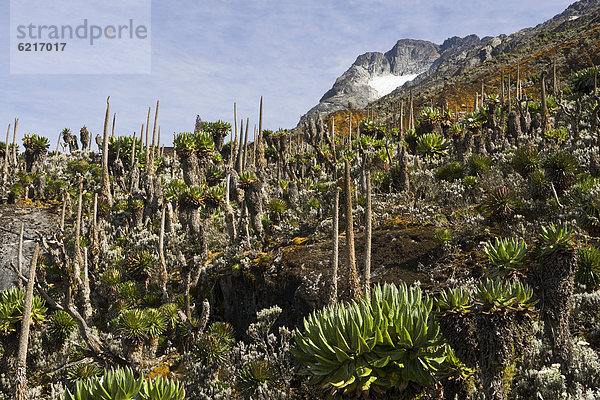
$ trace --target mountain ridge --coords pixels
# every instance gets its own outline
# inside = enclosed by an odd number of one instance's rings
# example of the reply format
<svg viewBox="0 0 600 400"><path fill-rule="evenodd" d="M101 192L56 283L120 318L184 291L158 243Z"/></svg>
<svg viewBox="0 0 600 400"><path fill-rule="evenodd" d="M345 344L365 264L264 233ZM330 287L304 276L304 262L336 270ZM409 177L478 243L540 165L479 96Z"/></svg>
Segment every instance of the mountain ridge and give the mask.
<svg viewBox="0 0 600 400"><path fill-rule="evenodd" d="M359 55L349 69L336 79L334 85L321 98L318 104L306 113L301 119L301 122L309 118L313 118L322 113L328 113L344 109L350 103L355 107L364 107L372 101L381 97L375 89L369 85L369 80L375 77L391 75L399 76L423 74L440 58L461 50L467 45L469 46L481 40L475 35L470 35L463 38L456 36L448 39L441 45L429 41L416 39L399 39L391 49L384 53L378 52L367 52Z"/></svg>
<svg viewBox="0 0 600 400"><path fill-rule="evenodd" d="M526 27L510 34L502 34L495 37L488 36L481 38L474 34L463 37L454 36L446 39L441 45L419 39L402 39L397 41L393 48L385 53L369 52L359 55L354 63L337 79L332 87L321 98L318 104L300 118L300 124L321 114L326 114L347 109L350 101L353 108L361 109L408 97L410 91L422 93L440 88L450 80L455 79L487 63L504 62L501 58L517 49L535 48L539 44L537 37L548 32L556 34L562 31L577 30L584 22L582 16L592 16L600 13L600 0L581 0L568 6L565 10L551 18L533 27ZM380 96L369 84L369 79L386 74L396 75L409 74L412 70L420 74L415 78L394 89L391 93ZM417 44L421 47L421 51L414 51ZM418 64L421 68L410 68Z"/></svg>

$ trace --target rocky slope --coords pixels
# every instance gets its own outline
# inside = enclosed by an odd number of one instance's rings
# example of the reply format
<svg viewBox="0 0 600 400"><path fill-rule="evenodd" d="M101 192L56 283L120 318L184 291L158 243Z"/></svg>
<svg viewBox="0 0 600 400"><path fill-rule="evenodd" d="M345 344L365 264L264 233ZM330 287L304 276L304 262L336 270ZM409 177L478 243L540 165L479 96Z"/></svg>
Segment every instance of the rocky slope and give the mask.
<svg viewBox="0 0 600 400"><path fill-rule="evenodd" d="M42 208L0 205L0 291L3 291L17 283L17 278L14 273L10 268L11 264L17 266L18 246L21 222L25 223L24 224L23 259L22 260L24 272L28 271L35 245L34 239L40 234L48 237L56 228L58 224L56 215L50 211Z"/></svg>
<svg viewBox="0 0 600 400"><path fill-rule="evenodd" d="M330 90L324 94L319 103L301 118L301 122L323 113L327 114L347 108L350 101L354 108L364 108L371 103L377 106L393 104L396 100L407 97L410 91L420 94L440 89L448 80L457 79L477 71L477 80L487 79L480 73L479 68L493 69L494 65L509 62L519 62L529 57L543 46L566 43L576 37L578 32L591 33L587 28L600 14L600 0L581 0L569 6L566 10L547 21L531 28L526 28L512 34L479 39L476 35L449 38L439 45L426 41L406 39L401 40L387 53L366 53L358 57L354 64L338 79ZM382 77L409 76L410 80L396 80L397 86L379 94L373 87L373 82ZM570 63L567 69L564 64L557 67L565 73L569 73L571 69L583 68L591 65L573 65L573 61L577 64L576 56L573 60L558 60L563 64ZM475 86L466 91L478 90ZM394 84L392 79L388 84Z"/></svg>
<svg viewBox="0 0 600 400"><path fill-rule="evenodd" d="M520 69L520 79L525 80L522 84L526 87L534 81L528 82L530 75L545 70L550 71L555 61L558 74L564 76L582 68L588 67L598 62L594 58L597 28L600 22L600 0L581 0L569 6L566 10L549 20L534 27L526 28L511 34L483 38L479 43L475 43L441 57L426 71L410 82L387 95L375 100L372 104L376 107L395 103L398 99L407 97L410 91L427 96L437 93L441 97L448 97L441 95L443 85L452 81L454 89L462 86L464 92L478 93L482 80L487 88L499 86L501 75L512 74L513 82L517 75L517 64ZM455 93L463 98L461 102L465 102L464 93ZM449 103L448 98L444 98L442 106ZM587 49L590 54L584 54Z"/></svg>
<svg viewBox="0 0 600 400"><path fill-rule="evenodd" d="M475 34L464 38L455 37L447 40L441 45L422 40L404 39L398 41L392 49L385 53L375 52L370 52L360 55L353 64L343 75L338 78L332 88L324 94L319 103L304 115L301 120L314 117L321 113L328 113L346 108L349 102L355 107L361 108L388 93L398 86L424 73L444 59L455 53L474 46L480 43L480 40Z"/></svg>

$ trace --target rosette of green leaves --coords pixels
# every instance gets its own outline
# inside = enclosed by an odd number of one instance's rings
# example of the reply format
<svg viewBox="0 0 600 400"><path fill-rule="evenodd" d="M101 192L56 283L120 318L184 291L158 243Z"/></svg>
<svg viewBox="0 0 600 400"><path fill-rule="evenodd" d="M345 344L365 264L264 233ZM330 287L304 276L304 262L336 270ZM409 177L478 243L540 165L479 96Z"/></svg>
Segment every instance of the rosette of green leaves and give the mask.
<svg viewBox="0 0 600 400"><path fill-rule="evenodd" d="M497 239L497 237L493 243L489 242L485 246L483 251L487 255L490 262L495 268L489 269L488 272L492 277L501 276L503 277L508 275L519 274L524 267L524 261L527 254L527 245L524 240L516 238L505 238Z"/></svg>
<svg viewBox="0 0 600 400"><path fill-rule="evenodd" d="M19 323L23 318L23 313L25 294L24 290L22 290L15 288L11 288L2 292L0 299L0 334L10 334L11 332L15 332ZM38 323L44 320L47 309L44 300L38 296L34 296L32 301L31 318L31 322L34 324Z"/></svg>
<svg viewBox="0 0 600 400"><path fill-rule="evenodd" d="M590 235L597 236L600 232L600 178L592 178L588 177L581 180L571 187L569 194L569 201L571 205L575 207L578 215L578 221L581 227L587 230Z"/></svg>
<svg viewBox="0 0 600 400"><path fill-rule="evenodd" d="M320 386L336 395L359 395L370 390L403 392L409 387L428 386L434 383L436 372L445 362L445 353L437 322L430 318L434 302L418 288L386 284L382 286L377 285L373 288L371 297L347 304L337 304L314 312L304 319L304 332L297 331L292 353L302 366L300 373L309 376L311 384Z"/></svg>
<svg viewBox="0 0 600 400"><path fill-rule="evenodd" d="M113 369L105 371L102 377L93 377L83 380L76 381L74 395L68 389L65 399L70 400L121 400L138 399L138 395L142 387L144 380L142 375L136 379L133 371L129 367L123 368Z"/></svg>
<svg viewBox="0 0 600 400"><path fill-rule="evenodd" d="M226 188L225 183L221 183L214 186L209 187L205 192L204 196L204 200L211 206L215 208L220 206L224 204L225 200L225 192Z"/></svg>
<svg viewBox="0 0 600 400"><path fill-rule="evenodd" d="M515 171L525 177L530 173L538 169L540 165L540 161L537 149L532 146L523 146L515 150L511 163Z"/></svg>
<svg viewBox="0 0 600 400"><path fill-rule="evenodd" d="M26 149L34 152L43 152L47 151L50 145L49 141L46 137L40 136L36 134L26 134L23 138L23 144Z"/></svg>
<svg viewBox="0 0 600 400"><path fill-rule="evenodd" d="M441 314L464 314L468 312L472 306L471 301L471 296L470 292L461 288L456 288L452 289L448 289L441 292L437 303Z"/></svg>
<svg viewBox="0 0 600 400"><path fill-rule="evenodd" d="M584 285L589 289L597 289L600 285L600 249L596 247L586 247L578 249L578 270L575 276L577 282Z"/></svg>
<svg viewBox="0 0 600 400"><path fill-rule="evenodd" d="M367 135L372 136L383 137L386 132L386 128L385 124L367 119L365 119L360 122L359 127L361 135Z"/></svg>
<svg viewBox="0 0 600 400"><path fill-rule="evenodd" d="M421 112L418 118L420 122L423 122L432 124L438 121L442 118L442 115L441 110L435 107L425 107Z"/></svg>
<svg viewBox="0 0 600 400"><path fill-rule="evenodd" d="M153 380L145 380L142 385L139 394L139 400L183 400L185 397L185 389L179 382L160 376Z"/></svg>
<svg viewBox="0 0 600 400"><path fill-rule="evenodd" d="M595 82L599 73L599 67L591 67L584 69L580 70L571 75L568 79L569 86L573 93L579 94L583 94L590 93L594 90L595 86Z"/></svg>
<svg viewBox="0 0 600 400"><path fill-rule="evenodd" d="M533 294L532 288L517 281L511 282L503 282L499 280L487 280L479 283L473 295L476 302L483 310L488 312L512 310L516 311L532 309L536 302L532 300Z"/></svg>
<svg viewBox="0 0 600 400"><path fill-rule="evenodd" d="M518 204L515 193L511 190L505 187L501 187L493 190L487 193L486 194L480 207L481 211L488 217L499 220L506 219L512 216L518 206Z"/></svg>
<svg viewBox="0 0 600 400"><path fill-rule="evenodd" d="M174 139L174 143L176 151L180 153L190 153L196 151L196 146L195 137L193 133L189 132L183 132L176 135Z"/></svg>
<svg viewBox="0 0 600 400"><path fill-rule="evenodd" d="M197 208L201 206L204 202L205 191L202 187L196 186L188 186L180 195L180 202L189 206Z"/></svg>
<svg viewBox="0 0 600 400"><path fill-rule="evenodd" d="M49 331L53 338L59 342L66 340L71 334L73 332L77 330L77 324L70 314L63 310L57 310L49 317L50 323Z"/></svg>
<svg viewBox="0 0 600 400"><path fill-rule="evenodd" d="M441 135L436 133L427 133L422 136L418 139L416 149L418 153L427 156L434 158L439 158L447 154L448 144L447 140Z"/></svg>
<svg viewBox="0 0 600 400"><path fill-rule="evenodd" d="M258 179L255 174L251 171L244 171L239 175L239 180L240 186L245 189L249 187L252 183L256 182Z"/></svg>
<svg viewBox="0 0 600 400"><path fill-rule="evenodd" d="M564 251L573 250L575 247L575 234L572 228L565 224L554 225L553 223L548 226L541 228L541 232L538 236L539 244L539 253L541 257L545 257L559 251Z"/></svg>
<svg viewBox="0 0 600 400"><path fill-rule="evenodd" d="M196 151L202 154L209 154L214 151L215 147L213 139L209 133L204 132L200 132L194 135L194 139Z"/></svg>

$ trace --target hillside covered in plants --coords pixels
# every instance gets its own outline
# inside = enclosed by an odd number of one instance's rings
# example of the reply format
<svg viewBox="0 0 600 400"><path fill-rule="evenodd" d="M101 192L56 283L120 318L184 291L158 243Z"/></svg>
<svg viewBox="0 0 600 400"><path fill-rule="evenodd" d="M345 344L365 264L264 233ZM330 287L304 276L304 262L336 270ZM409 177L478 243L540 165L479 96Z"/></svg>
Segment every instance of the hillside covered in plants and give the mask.
<svg viewBox="0 0 600 400"><path fill-rule="evenodd" d="M239 119L235 104L232 122L200 120L189 131L176 134L172 146L161 140L159 102L149 114L139 136L125 134L110 120L111 103L107 100L103 134L93 142L87 127L63 130L55 147L43 135L19 132L17 119L10 123L0 153L0 399L175 399L488 399L600 399L600 95L597 66L556 68L552 58L529 69L504 69L498 81L486 79L486 89L470 91L458 79L443 86L454 100L416 92L387 104L384 98L366 109L341 111L309 120L294 129L268 130L260 99L255 139L248 135L250 119ZM585 43L573 48L585 52ZM477 73L473 68L462 79Z"/></svg>

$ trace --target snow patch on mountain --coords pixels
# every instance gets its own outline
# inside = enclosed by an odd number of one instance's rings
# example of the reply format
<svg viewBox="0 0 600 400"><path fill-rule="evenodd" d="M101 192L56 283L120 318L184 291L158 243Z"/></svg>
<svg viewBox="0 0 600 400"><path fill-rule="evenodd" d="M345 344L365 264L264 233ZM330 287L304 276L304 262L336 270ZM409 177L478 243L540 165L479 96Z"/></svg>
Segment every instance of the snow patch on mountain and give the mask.
<svg viewBox="0 0 600 400"><path fill-rule="evenodd" d="M417 74L399 75L387 74L389 75L376 76L368 80L368 85L374 89L378 92L379 97L382 97L390 93L397 88L414 79L419 75Z"/></svg>

